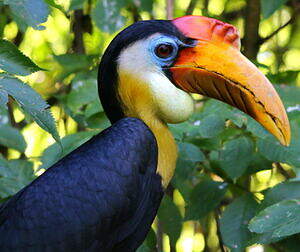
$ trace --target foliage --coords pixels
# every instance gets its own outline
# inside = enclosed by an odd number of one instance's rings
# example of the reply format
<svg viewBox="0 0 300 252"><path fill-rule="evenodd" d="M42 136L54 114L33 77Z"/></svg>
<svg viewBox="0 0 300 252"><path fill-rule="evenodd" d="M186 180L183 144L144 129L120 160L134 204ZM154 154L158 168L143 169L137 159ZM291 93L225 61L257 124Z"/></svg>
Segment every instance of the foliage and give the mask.
<svg viewBox="0 0 300 252"><path fill-rule="evenodd" d="M169 125L179 147L179 155L176 172L164 198L153 226L144 243L137 251L152 251L158 248L165 251L223 251L227 248L232 251L244 251L246 247L259 243L271 251L298 251L300 246L299 234L300 166L300 84L299 46L300 21L297 17L300 9L298 1L289 0L193 0L189 1L177 0L128 0L124 1L110 0L71 0L67 1L49 0L0 0L0 200L5 201L65 155L110 125L97 96L97 70L98 60L117 31L137 20L150 18L165 19L167 14L177 16L193 13L207 15L235 24L243 34L251 33L251 29L257 29L259 36L250 46L258 54L252 59L274 84L286 107L292 128L292 142L290 147L283 147L255 121L238 110L220 102L202 97L195 97L197 112L186 122L176 125ZM259 27L248 26L245 16L250 15L254 5L261 3ZM243 39L244 52L249 51L249 44ZM193 248L188 248L187 244L191 239Z"/></svg>

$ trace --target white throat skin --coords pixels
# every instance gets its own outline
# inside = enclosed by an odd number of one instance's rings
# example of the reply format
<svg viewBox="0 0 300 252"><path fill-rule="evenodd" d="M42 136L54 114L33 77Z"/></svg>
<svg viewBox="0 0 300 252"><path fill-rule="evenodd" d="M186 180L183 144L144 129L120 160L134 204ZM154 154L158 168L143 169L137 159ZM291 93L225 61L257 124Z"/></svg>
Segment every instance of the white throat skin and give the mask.
<svg viewBox="0 0 300 252"><path fill-rule="evenodd" d="M148 89L152 97L153 105L154 106L158 117L163 121L167 123L179 123L185 121L190 117L194 110L194 103L192 97L187 93L176 87L166 76L158 65L153 61L149 52L148 45L149 41L154 37L156 37L160 34L155 34L145 40L139 41L128 47L120 54L118 61L118 73L126 73L136 79L136 84Z"/></svg>
<svg viewBox="0 0 300 252"><path fill-rule="evenodd" d="M154 134L158 145L158 163L157 172L161 175L163 187L166 188L172 177L176 166L177 154L177 146L173 137L168 128L167 123L179 123L188 119L193 112L194 108L194 103L192 97L187 93L177 88L165 75L161 69L151 57L148 44L150 38L137 42L126 48L122 51L118 59L118 76L119 74L118 93L123 109L125 115L139 118L145 122ZM158 34L152 35L157 36Z"/></svg>

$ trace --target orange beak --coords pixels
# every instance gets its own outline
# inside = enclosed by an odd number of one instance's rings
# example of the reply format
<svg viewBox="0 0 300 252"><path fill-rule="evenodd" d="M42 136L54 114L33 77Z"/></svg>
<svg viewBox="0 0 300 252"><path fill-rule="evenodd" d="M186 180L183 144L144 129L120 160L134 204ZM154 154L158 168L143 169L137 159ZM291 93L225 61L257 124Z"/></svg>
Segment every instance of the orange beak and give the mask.
<svg viewBox="0 0 300 252"><path fill-rule="evenodd" d="M290 141L290 128L288 119L283 105L277 93L272 85L264 75L245 57L241 53L239 49L240 45L240 39L235 27L217 20L205 17L197 16L187 16L172 20L173 24L186 36L195 40L197 44L193 47L182 49L179 54L178 58L174 64L170 69L174 82L184 91L192 93L198 93L224 102L239 109L252 117L268 130L272 134L284 145L289 145Z"/></svg>

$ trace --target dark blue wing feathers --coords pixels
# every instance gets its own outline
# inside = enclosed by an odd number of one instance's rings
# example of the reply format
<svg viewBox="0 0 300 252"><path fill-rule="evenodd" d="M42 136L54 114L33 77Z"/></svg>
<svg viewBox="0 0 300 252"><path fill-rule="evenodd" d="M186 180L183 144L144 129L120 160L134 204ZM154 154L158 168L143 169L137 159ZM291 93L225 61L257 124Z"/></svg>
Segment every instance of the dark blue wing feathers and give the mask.
<svg viewBox="0 0 300 252"><path fill-rule="evenodd" d="M135 251L145 237L155 216L163 193L161 185L161 178L156 174L157 160L157 147L155 138L147 126L140 119L126 118L119 121L68 155L50 168L42 175L4 204L0 209L0 251Z"/></svg>

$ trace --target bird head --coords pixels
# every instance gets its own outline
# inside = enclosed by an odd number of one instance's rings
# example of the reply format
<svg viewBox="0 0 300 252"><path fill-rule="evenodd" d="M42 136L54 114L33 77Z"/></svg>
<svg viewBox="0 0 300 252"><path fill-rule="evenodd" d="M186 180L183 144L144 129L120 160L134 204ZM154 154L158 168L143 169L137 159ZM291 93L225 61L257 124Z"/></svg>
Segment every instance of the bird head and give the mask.
<svg viewBox="0 0 300 252"><path fill-rule="evenodd" d="M240 52L240 37L235 27L215 19L199 16L185 16L169 21L160 20L140 21L130 26L117 35L111 43L102 58L99 74L99 90L101 101L109 119L113 122L125 116L135 116L143 119L147 114L151 114L166 123L177 123L187 120L193 112L194 106L193 100L190 94L195 93L217 99L239 109L252 117L268 130L284 145L288 145L290 141L290 125L284 107L275 89L265 76Z"/></svg>

